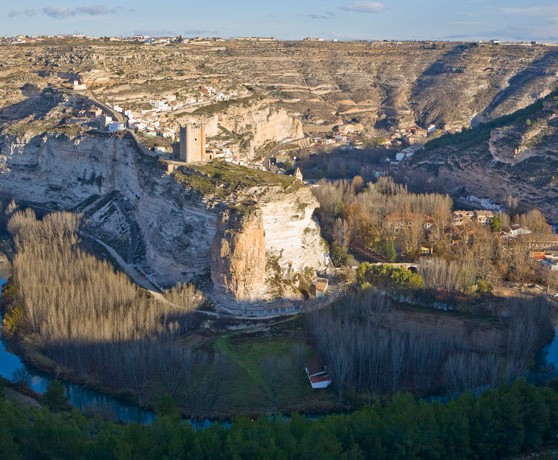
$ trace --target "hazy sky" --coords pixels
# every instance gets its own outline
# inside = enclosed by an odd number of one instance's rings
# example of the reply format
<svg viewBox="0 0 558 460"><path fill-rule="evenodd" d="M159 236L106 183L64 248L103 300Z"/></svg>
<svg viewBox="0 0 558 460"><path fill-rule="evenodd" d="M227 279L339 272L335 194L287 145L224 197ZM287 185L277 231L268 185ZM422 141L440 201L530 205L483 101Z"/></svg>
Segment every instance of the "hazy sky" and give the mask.
<svg viewBox="0 0 558 460"><path fill-rule="evenodd" d="M451 40L484 39L543 40L558 41L558 0L413 0L350 1L338 0L283 0L277 1L257 0L118 0L102 3L66 0L0 0L0 35L74 33L78 32L97 36L144 34L148 35L219 36L224 37L249 36L272 36L282 39L300 39L308 36L343 39L436 39Z"/></svg>

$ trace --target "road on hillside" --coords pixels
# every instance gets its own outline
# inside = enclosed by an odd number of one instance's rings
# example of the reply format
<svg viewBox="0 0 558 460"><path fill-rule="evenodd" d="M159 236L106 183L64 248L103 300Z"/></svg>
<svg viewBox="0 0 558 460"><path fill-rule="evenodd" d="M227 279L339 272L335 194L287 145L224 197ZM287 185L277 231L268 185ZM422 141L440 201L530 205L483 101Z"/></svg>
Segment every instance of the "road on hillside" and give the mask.
<svg viewBox="0 0 558 460"><path fill-rule="evenodd" d="M92 90L88 89L85 92L86 96L96 105L103 110L109 113L112 117L114 121L121 122L125 122L125 118L123 114L116 111L113 108L97 99L95 95Z"/></svg>
<svg viewBox="0 0 558 460"><path fill-rule="evenodd" d="M288 145L295 142L305 139L305 137L302 137L302 138L286 141L281 142L271 149L270 151L265 157L262 162L263 165L265 169L269 171L270 169L270 161L273 156L274 156Z"/></svg>

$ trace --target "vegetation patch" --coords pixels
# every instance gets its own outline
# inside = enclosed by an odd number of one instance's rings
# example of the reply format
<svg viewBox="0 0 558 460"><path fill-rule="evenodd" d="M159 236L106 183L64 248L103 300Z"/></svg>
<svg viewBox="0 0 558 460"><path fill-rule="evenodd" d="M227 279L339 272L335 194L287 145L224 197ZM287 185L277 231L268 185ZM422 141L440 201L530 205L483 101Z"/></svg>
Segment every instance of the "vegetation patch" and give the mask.
<svg viewBox="0 0 558 460"><path fill-rule="evenodd" d="M271 336L264 334L228 334L219 337L215 342L215 349L224 354L234 363L238 370L236 377L231 383L230 398L236 408L242 412L259 411L275 411L293 407L303 408L328 406L333 408L333 401L331 392L320 393L313 392L305 375L304 366L307 359L314 353L305 342L298 338L291 337Z"/></svg>
<svg viewBox="0 0 558 460"><path fill-rule="evenodd" d="M217 354L193 353L182 346L178 338L194 326L193 312L203 301L203 297L191 286L179 285L166 294L166 301L156 300L132 284L124 274L114 272L108 263L100 261L82 250L76 231L79 220L77 215L66 213L50 213L39 222L31 210L17 212L9 219L8 228L14 237L17 253L14 259L14 276L11 283L5 290L4 309L7 313L5 325L16 339L25 339L25 353L46 364L41 367L71 370L70 375L77 380L117 392L127 392L146 402L152 402L161 394L169 394L177 401L182 410L193 412L205 410L220 398L222 375L228 369Z"/></svg>
<svg viewBox="0 0 558 460"><path fill-rule="evenodd" d="M196 115L204 115L209 116L222 113L231 107L240 106L246 108L250 107L251 104L256 101L259 100L258 96L253 95L244 98L234 99L219 102L209 105L201 107L192 112Z"/></svg>
<svg viewBox="0 0 558 460"><path fill-rule="evenodd" d="M238 192L254 187L279 187L284 191L295 191L300 185L296 178L291 176L279 175L219 161L214 161L210 163L201 165L190 165L181 167L174 173L177 181L195 190L203 195L213 195L218 198L224 198Z"/></svg>

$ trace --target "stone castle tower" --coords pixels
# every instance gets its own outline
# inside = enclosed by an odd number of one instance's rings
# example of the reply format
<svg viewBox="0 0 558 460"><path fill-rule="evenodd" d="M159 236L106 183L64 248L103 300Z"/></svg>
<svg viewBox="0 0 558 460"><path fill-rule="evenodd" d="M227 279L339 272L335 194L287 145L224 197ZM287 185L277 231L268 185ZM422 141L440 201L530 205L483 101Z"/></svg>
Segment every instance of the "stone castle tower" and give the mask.
<svg viewBox="0 0 558 460"><path fill-rule="evenodd" d="M205 149L206 140L205 131L205 126L202 124L188 124L185 126L180 126L180 137L179 160L188 163L195 163L204 162L208 160Z"/></svg>

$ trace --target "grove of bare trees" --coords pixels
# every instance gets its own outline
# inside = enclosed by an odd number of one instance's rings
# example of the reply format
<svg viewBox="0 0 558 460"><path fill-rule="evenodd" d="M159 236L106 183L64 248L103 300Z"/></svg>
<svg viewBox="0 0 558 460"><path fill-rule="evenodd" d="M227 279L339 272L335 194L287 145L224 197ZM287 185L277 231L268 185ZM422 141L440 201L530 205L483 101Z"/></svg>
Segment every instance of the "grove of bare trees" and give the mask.
<svg viewBox="0 0 558 460"><path fill-rule="evenodd" d="M84 380L122 391L130 391L141 400L145 397L155 397L160 394L171 394L177 402L188 410L210 409L222 396L223 372L230 371L224 357L214 353L194 352L183 347L178 340L180 334L192 326L192 312L203 300L203 296L191 286L181 284L167 294L168 302L158 301L141 291L122 273L116 273L107 262L102 262L81 249L76 231L80 217L70 213L51 213L39 221L32 210L15 212L7 224L17 248L14 264L13 282L16 288L16 300L7 314L21 319L16 330L42 353Z"/></svg>
<svg viewBox="0 0 558 460"><path fill-rule="evenodd" d="M450 222L452 202L448 195L432 194L416 194L408 192L405 186L397 184L390 178L382 177L375 183L370 183L365 187L358 175L352 181L342 180L331 182L322 180L314 190L320 204L319 215L320 221L332 243L341 246L345 249L352 245L368 248L382 253L385 240L395 237L395 243L399 251L404 254L415 254L421 242L431 239L438 241L443 239L443 230ZM427 231L428 226L432 232Z"/></svg>
<svg viewBox="0 0 558 460"><path fill-rule="evenodd" d="M504 213L497 214L487 226L474 221L457 226L451 224L452 201L448 195L410 193L404 185L397 184L389 177L381 177L374 183L364 184L361 177L357 176L352 180L320 181L314 192L320 204L318 215L326 238L330 242L333 262L337 264L345 264L348 250L376 262L415 261L420 259L420 272L425 288L457 292L467 292L481 281L486 285L494 286L506 281L539 282L546 284L556 283L531 255L538 237L553 232L541 212L537 210L511 217ZM503 228L510 229L513 224L532 233L516 238L502 237ZM420 258L423 248L431 258Z"/></svg>
<svg viewBox="0 0 558 460"><path fill-rule="evenodd" d="M313 341L327 363L338 396L342 401L349 392L379 394L390 394L397 391L411 391L420 395L438 391L462 391L509 382L525 374L534 353L552 332L549 304L543 299L509 299L502 308L502 314L492 316L492 326L481 326L478 320L440 320L430 327L425 325L433 319L432 314L423 313L422 319L404 318L405 312L390 297L368 289L346 297L324 310L306 314L306 323Z"/></svg>

